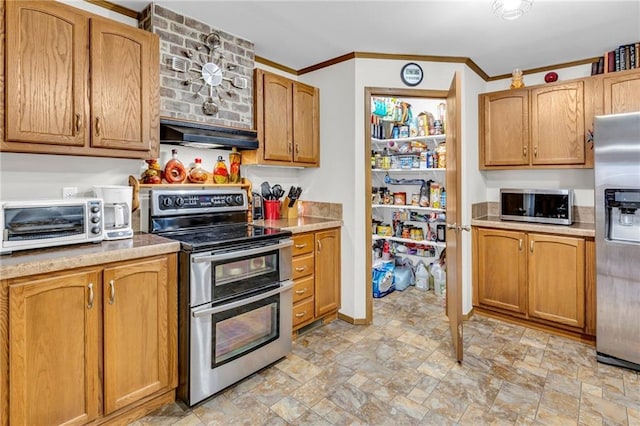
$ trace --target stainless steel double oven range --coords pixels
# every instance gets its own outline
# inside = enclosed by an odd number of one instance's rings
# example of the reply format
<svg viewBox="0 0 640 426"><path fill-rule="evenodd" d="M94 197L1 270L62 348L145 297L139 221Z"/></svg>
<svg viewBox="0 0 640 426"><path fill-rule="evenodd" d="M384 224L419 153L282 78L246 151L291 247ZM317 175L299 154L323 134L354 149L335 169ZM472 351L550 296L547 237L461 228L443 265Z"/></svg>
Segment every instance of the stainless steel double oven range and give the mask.
<svg viewBox="0 0 640 426"><path fill-rule="evenodd" d="M287 355L291 351L292 309L292 290L291 269L292 241L291 232L247 224L247 193L241 189L216 189L187 190L150 190L147 199L141 196L141 229L181 242L179 265L178 349L179 379L178 397L190 407L249 375Z"/></svg>

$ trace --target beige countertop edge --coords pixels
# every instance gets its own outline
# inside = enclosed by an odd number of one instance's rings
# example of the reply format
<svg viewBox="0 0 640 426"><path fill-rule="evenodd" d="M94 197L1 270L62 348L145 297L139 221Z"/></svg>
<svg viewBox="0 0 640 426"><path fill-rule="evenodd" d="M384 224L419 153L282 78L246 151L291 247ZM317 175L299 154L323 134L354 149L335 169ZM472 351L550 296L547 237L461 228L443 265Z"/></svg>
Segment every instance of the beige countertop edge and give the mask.
<svg viewBox="0 0 640 426"><path fill-rule="evenodd" d="M343 223L342 220L330 219L314 217L306 217L290 218L283 218L275 220L261 220L253 222L257 225L259 225L291 231L293 234L316 231L333 228L342 227Z"/></svg>
<svg viewBox="0 0 640 426"><path fill-rule="evenodd" d="M110 241L104 241L99 244L90 244L71 245L40 250L17 251L10 255L3 255L0 259L0 280L59 271L81 267L100 265L109 263L166 254L179 251L180 247L179 242L171 240L152 234L136 234L133 238L129 239Z"/></svg>
<svg viewBox="0 0 640 426"><path fill-rule="evenodd" d="M501 220L497 217L490 216L488 217L477 218L471 220L471 225L476 226L530 232L540 232L574 236L591 237L595 237L595 225L592 223L582 223L578 222L569 226L559 225L536 224L525 222L505 221Z"/></svg>

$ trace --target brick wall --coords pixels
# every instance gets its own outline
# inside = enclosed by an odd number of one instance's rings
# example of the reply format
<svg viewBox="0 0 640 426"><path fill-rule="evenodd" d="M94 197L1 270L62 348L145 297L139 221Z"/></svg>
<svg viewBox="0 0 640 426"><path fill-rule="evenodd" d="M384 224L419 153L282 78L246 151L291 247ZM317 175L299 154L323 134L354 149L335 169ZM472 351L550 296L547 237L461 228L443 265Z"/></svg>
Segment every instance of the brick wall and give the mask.
<svg viewBox="0 0 640 426"><path fill-rule="evenodd" d="M252 42L227 33L195 19L178 14L152 2L141 14L140 27L157 34L160 39L160 116L178 118L218 125L246 128L253 128L253 91L254 47ZM223 76L231 78L235 76L244 77L247 81L247 89L234 88L228 80L222 82L213 98L219 109L216 115L206 115L203 111L203 104L210 94L207 86L198 94L196 93L201 86L201 80L185 86L184 81L200 75L194 71L186 73L175 71L171 68L171 62L173 57L197 63L208 62L208 49L201 48L202 55L195 49L204 45L207 35L214 31L219 34L221 46L215 50L216 56L214 62L223 69ZM186 56L185 52L195 53L191 59ZM236 65L234 70L227 69L231 65Z"/></svg>

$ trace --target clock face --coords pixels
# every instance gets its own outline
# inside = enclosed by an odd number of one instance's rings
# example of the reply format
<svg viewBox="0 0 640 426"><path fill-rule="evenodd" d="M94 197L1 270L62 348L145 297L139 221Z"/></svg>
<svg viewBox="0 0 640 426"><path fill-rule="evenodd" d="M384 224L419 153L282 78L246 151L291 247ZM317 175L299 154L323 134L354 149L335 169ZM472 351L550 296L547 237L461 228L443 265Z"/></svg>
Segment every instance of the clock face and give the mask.
<svg viewBox="0 0 640 426"><path fill-rule="evenodd" d="M419 85L423 78L423 70L418 64L414 63L408 63L402 67L401 74L401 78L404 84L412 87Z"/></svg>
<svg viewBox="0 0 640 426"><path fill-rule="evenodd" d="M219 66L212 62L209 62L203 65L201 74L203 79L205 83L213 87L218 86L222 83L223 78L222 71Z"/></svg>

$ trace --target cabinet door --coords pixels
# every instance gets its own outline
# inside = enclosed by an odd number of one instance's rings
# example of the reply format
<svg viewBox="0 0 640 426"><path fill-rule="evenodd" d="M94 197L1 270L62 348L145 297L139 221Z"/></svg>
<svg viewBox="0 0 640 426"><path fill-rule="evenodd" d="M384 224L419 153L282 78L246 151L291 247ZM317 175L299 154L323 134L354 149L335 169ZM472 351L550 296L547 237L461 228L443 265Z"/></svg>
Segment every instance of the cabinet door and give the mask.
<svg viewBox="0 0 640 426"><path fill-rule="evenodd" d="M526 242L526 233L520 232L479 228L476 234L477 240L475 244L476 248L474 255L476 279L474 292L477 304L481 306L495 307L509 311L524 314L526 313L526 270L527 264L525 248Z"/></svg>
<svg viewBox="0 0 640 426"><path fill-rule="evenodd" d="M529 165L529 154L528 150L529 134L528 94L526 90L513 91L482 95L480 101L481 118L480 123L481 151L480 156L481 166L502 166Z"/></svg>
<svg viewBox="0 0 640 426"><path fill-rule="evenodd" d="M88 19L72 8L53 2L6 1L6 97L7 101L6 120L6 140L11 141L76 146L88 145L89 134L88 123L89 112L87 103L88 57Z"/></svg>
<svg viewBox="0 0 640 426"><path fill-rule="evenodd" d="M319 159L319 89L299 83L293 83L293 124L294 162L314 164L318 165Z"/></svg>
<svg viewBox="0 0 640 426"><path fill-rule="evenodd" d="M147 151L151 149L151 134L152 126L157 129L156 118L152 118L152 111L154 95L153 91L158 84L157 73L158 61L152 62L151 57L152 49L158 50L152 34L126 25L93 17L91 23L91 87L92 147Z"/></svg>
<svg viewBox="0 0 640 426"><path fill-rule="evenodd" d="M584 108L584 85L582 81L546 87L541 87L531 90L531 161L533 165L573 164L585 164Z"/></svg>
<svg viewBox="0 0 640 426"><path fill-rule="evenodd" d="M9 287L10 320L10 425L85 424L96 418L99 412L98 373L99 360L98 351L99 346L100 290L97 271L83 271L44 278L25 280Z"/></svg>
<svg viewBox="0 0 640 426"><path fill-rule="evenodd" d="M161 258L127 263L105 269L103 274L104 324L104 397L105 415L155 392L173 386L173 374L172 349L176 344L172 337L171 327L175 327L175 311L172 307L176 305L175 284L170 285L169 272L169 258Z"/></svg>
<svg viewBox="0 0 640 426"><path fill-rule="evenodd" d="M264 160L271 160L291 162L293 157L292 112L292 83L289 79L276 75L265 73L263 76L263 100L264 104L263 109L264 112L263 116L264 136L263 140Z"/></svg>
<svg viewBox="0 0 640 426"><path fill-rule="evenodd" d="M631 112L635 112L640 111L640 71L619 76L608 76L604 78L604 100L605 114L611 114Z"/></svg>
<svg viewBox="0 0 640 426"><path fill-rule="evenodd" d="M584 326L585 304L585 275L584 268L585 249L584 240L580 238L534 234L529 234L529 277L528 281L529 289L529 316L581 328Z"/></svg>
<svg viewBox="0 0 640 426"><path fill-rule="evenodd" d="M318 317L340 308L340 282L341 278L340 229L333 229L315 233L316 246L315 279L315 316Z"/></svg>

